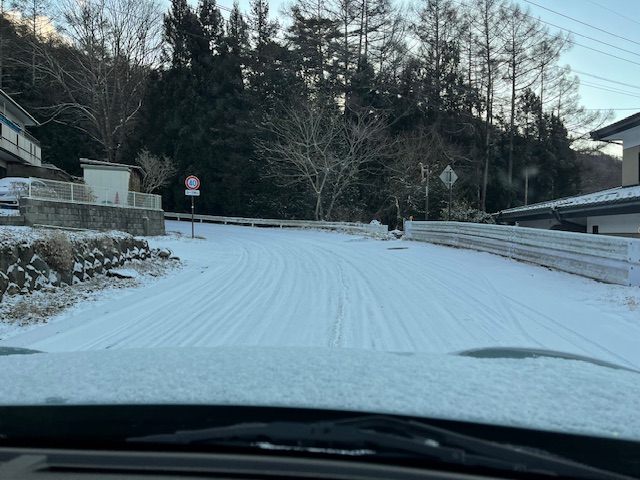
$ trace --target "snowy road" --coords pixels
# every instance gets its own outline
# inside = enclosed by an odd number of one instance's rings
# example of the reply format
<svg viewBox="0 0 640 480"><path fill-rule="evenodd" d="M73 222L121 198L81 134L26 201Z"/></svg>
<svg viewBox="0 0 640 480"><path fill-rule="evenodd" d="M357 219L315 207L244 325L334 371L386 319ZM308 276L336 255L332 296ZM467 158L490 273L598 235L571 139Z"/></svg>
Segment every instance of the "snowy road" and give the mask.
<svg viewBox="0 0 640 480"><path fill-rule="evenodd" d="M637 288L606 285L583 278L515 262L488 254L404 241L383 241L327 232L196 224L196 233L207 240L186 238L190 233L190 223L167 222L167 231L182 231L184 235L150 239L151 246L167 246L185 261L186 267L170 277L135 290L119 298L87 305L86 309L0 343L48 351L64 351L199 346L308 346L357 348L401 352L445 353L478 347L507 346L545 348L580 354L640 368L640 295Z"/></svg>

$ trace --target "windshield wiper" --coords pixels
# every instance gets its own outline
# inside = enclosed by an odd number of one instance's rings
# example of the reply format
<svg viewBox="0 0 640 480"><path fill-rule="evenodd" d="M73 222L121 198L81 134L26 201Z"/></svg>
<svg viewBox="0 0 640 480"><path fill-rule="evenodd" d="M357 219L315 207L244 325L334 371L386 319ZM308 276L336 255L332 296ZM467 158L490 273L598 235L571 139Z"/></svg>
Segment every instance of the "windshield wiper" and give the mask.
<svg viewBox="0 0 640 480"><path fill-rule="evenodd" d="M349 455L418 459L452 464L557 476L597 479L629 479L630 477L592 467L539 450L494 442L465 435L416 421L384 416L364 416L348 419L308 423L277 421L266 423L242 423L230 426L180 431L174 433L128 438L129 442L152 444L164 444L237 446L267 449L286 449L313 452L338 453Z"/></svg>

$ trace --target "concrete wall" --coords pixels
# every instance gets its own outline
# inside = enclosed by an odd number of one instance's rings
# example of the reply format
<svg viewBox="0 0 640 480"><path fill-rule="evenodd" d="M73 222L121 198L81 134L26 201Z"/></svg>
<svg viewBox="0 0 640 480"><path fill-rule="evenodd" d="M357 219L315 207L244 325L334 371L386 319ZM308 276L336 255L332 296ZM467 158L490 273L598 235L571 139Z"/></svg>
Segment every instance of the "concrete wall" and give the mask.
<svg viewBox="0 0 640 480"><path fill-rule="evenodd" d="M640 182L640 146L632 146L634 147L625 148L623 151L622 178L622 187L627 186L638 185Z"/></svg>
<svg viewBox="0 0 640 480"><path fill-rule="evenodd" d="M27 226L42 225L95 230L119 230L135 235L165 235L164 218L164 212L160 210L151 210L135 208L126 208L114 206L81 204L22 198L20 210Z"/></svg>
<svg viewBox="0 0 640 480"><path fill-rule="evenodd" d="M598 233L600 234L624 236L635 238L640 238L640 213L636 214L632 214L590 217L588 218L587 233L593 233L593 226L598 226Z"/></svg>

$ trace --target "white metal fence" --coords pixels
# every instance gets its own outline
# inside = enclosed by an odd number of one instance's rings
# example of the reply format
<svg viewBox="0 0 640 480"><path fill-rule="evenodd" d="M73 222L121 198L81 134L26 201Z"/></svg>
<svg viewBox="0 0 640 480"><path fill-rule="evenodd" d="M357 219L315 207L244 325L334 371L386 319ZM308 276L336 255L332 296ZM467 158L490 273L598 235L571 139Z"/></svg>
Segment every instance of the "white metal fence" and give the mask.
<svg viewBox="0 0 640 480"><path fill-rule="evenodd" d="M194 215L194 220L200 223L214 223L231 224L253 226L283 227L316 228L360 232L379 235L388 233L388 226L380 224L367 224L351 222L327 222L307 220L290 220L268 219L203 215ZM191 221L191 214L165 212L165 219Z"/></svg>
<svg viewBox="0 0 640 480"><path fill-rule="evenodd" d="M429 222L407 221L405 225L406 238L449 246L467 248L491 253L544 266L610 283L626 285L640 286L640 240L636 239L520 227L451 222Z"/></svg>
<svg viewBox="0 0 640 480"><path fill-rule="evenodd" d="M102 205L117 207L152 209L162 210L161 196L136 192L73 183L31 178L29 184L28 194L24 195L32 198L74 203L78 203Z"/></svg>

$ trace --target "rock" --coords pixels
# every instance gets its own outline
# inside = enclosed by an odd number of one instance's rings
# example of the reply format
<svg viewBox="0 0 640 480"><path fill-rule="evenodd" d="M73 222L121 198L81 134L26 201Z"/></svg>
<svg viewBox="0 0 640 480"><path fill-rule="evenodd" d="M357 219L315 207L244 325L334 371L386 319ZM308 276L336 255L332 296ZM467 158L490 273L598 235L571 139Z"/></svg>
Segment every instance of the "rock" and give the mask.
<svg viewBox="0 0 640 480"><path fill-rule="evenodd" d="M18 254L22 264L24 265L28 264L35 254L35 250L33 245L27 245L23 244L18 247L19 252Z"/></svg>
<svg viewBox="0 0 640 480"><path fill-rule="evenodd" d="M9 284L9 279L5 273L1 272L0 273L0 295L4 294L5 290L6 291Z"/></svg>
<svg viewBox="0 0 640 480"><path fill-rule="evenodd" d="M94 262L93 267L94 275L104 273L104 269L103 264L96 259Z"/></svg>
<svg viewBox="0 0 640 480"><path fill-rule="evenodd" d="M25 280L25 270L20 266L16 264L10 266L7 272L7 275L10 282L15 284L21 288L24 286Z"/></svg>
<svg viewBox="0 0 640 480"><path fill-rule="evenodd" d="M10 266L19 262L18 249L16 246L10 246L1 252L0 253L0 271L7 272Z"/></svg>
<svg viewBox="0 0 640 480"><path fill-rule="evenodd" d="M84 279L92 277L94 274L94 270L93 261L89 260L85 260L84 263L84 270L85 276L82 278Z"/></svg>
<svg viewBox="0 0 640 480"><path fill-rule="evenodd" d="M72 285L74 281L75 276L74 276L73 272L69 271L65 272L57 272L60 276L60 282L68 285Z"/></svg>
<svg viewBox="0 0 640 480"><path fill-rule="evenodd" d="M20 293L21 289L17 284L13 283L9 283L5 293L8 295L16 295Z"/></svg>
<svg viewBox="0 0 640 480"><path fill-rule="evenodd" d="M36 281L42 274L35 269L32 265L27 265L25 268L25 282L24 286L30 291L34 290L36 287Z"/></svg>
<svg viewBox="0 0 640 480"><path fill-rule="evenodd" d="M39 274L32 286L34 291L35 290L39 290L44 289L50 286L50 282L48 278L45 276L41 274Z"/></svg>
<svg viewBox="0 0 640 480"><path fill-rule="evenodd" d="M159 257L164 260L168 259L172 257L172 253L169 249L163 248L164 249L159 249L157 253L158 257Z"/></svg>
<svg viewBox="0 0 640 480"><path fill-rule="evenodd" d="M62 276L61 274L51 270L48 276L48 280L52 286L60 286L62 282Z"/></svg>
<svg viewBox="0 0 640 480"><path fill-rule="evenodd" d="M112 269L107 272L107 276L118 278L126 279L137 278L138 274L137 272L133 270L123 269Z"/></svg>
<svg viewBox="0 0 640 480"><path fill-rule="evenodd" d="M95 259L94 265L96 262L103 266L105 259L105 253L104 253L97 248L94 248L93 252L92 252Z"/></svg>
<svg viewBox="0 0 640 480"><path fill-rule="evenodd" d="M41 258L36 254L31 259L29 265L35 269L38 272L46 276L48 276L51 269L47 263Z"/></svg>

